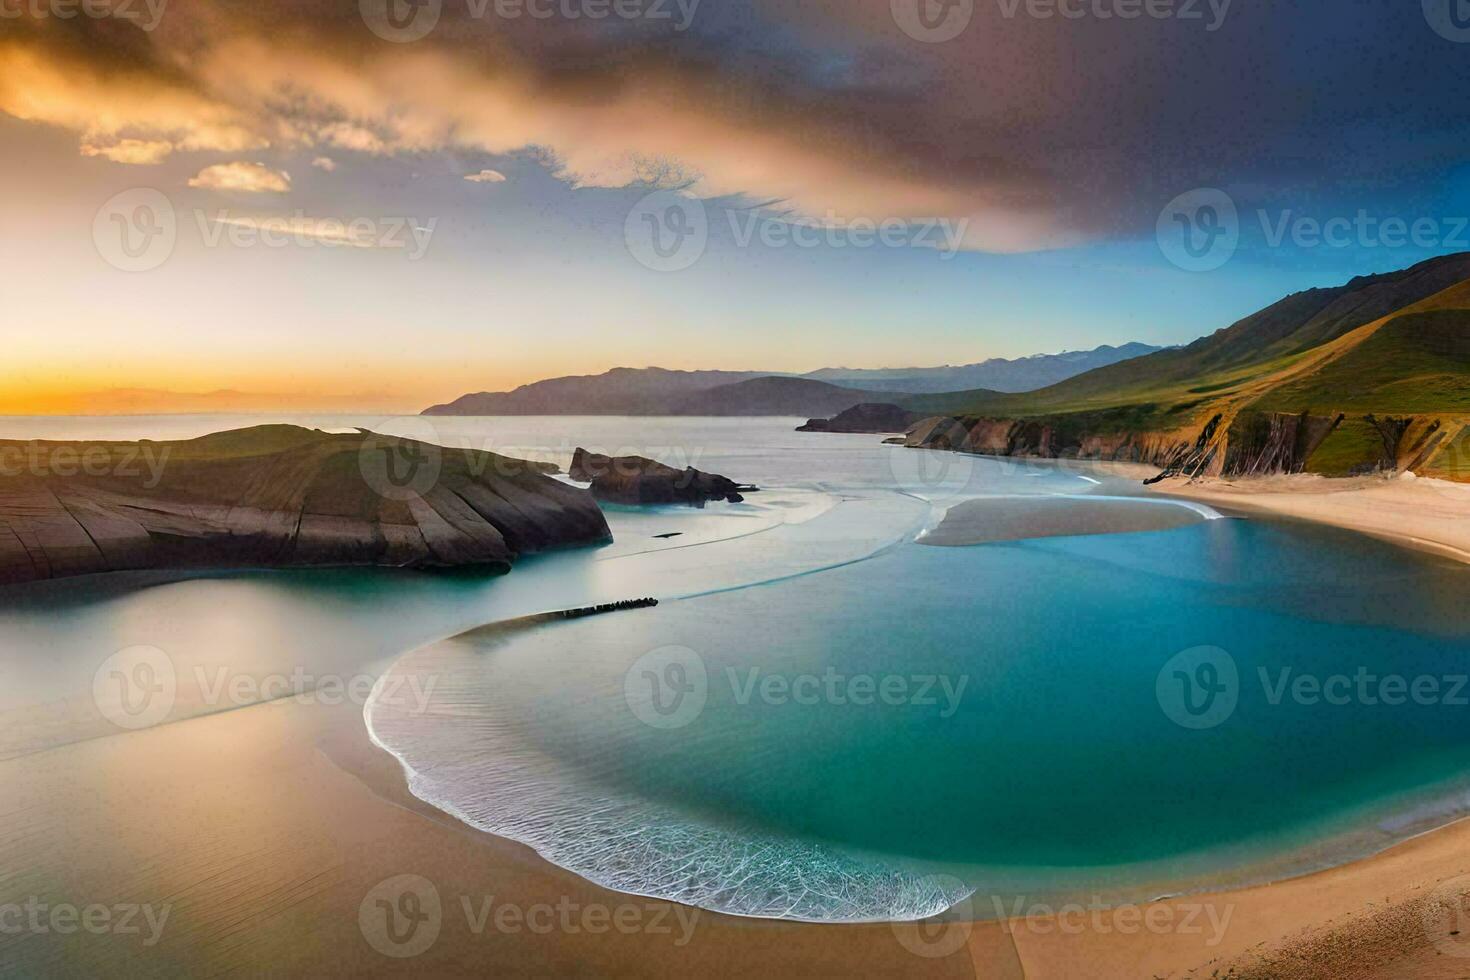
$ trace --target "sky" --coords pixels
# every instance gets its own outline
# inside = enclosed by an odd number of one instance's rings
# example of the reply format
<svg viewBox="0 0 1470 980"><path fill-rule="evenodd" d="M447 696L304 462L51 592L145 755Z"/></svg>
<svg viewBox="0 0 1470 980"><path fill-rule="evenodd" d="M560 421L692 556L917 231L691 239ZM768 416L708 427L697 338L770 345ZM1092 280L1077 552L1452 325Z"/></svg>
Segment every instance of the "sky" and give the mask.
<svg viewBox="0 0 1470 980"><path fill-rule="evenodd" d="M463 394L625 365L805 372L822 367L934 366L1130 342L1187 343L1291 293L1470 249L1470 18L1457 0L376 0L0 0L0 316L8 343L0 369L0 414L156 409L416 411Z"/></svg>

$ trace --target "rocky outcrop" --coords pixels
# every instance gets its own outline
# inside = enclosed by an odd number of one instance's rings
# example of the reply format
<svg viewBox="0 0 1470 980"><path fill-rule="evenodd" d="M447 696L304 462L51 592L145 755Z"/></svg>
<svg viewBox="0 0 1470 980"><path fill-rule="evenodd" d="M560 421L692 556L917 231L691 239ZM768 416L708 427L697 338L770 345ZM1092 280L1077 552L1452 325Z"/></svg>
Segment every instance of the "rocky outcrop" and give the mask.
<svg viewBox="0 0 1470 980"><path fill-rule="evenodd" d="M641 456L610 457L578 448L575 452L569 475L574 481L590 483L592 495L599 500L611 503L634 505L651 504L681 504L702 507L710 500L723 500L733 503L742 502L744 493L753 492L759 488L740 485L722 476L702 472L690 467L680 470Z"/></svg>
<svg viewBox="0 0 1470 980"><path fill-rule="evenodd" d="M846 410L829 419L819 418L811 419L795 431L804 432L879 434L904 432L919 419L917 415L893 404L865 403Z"/></svg>
<svg viewBox="0 0 1470 980"><path fill-rule="evenodd" d="M551 467L481 452L453 449L365 432L338 434L281 425L224 432L189 441L124 443L0 442L0 582L10 583L122 570L350 566L440 567L481 566L508 568L518 555L561 547L601 543L612 539L604 517L590 494L546 476Z"/></svg>
<svg viewBox="0 0 1470 980"><path fill-rule="evenodd" d="M1018 420L1014 419L933 417L913 425L905 436L905 446L999 456L1082 459L1144 463L1160 467L1163 476L1254 476L1308 471L1339 475L1384 471L1428 472L1465 431L1464 424L1431 417L1400 418L1244 411L1231 415L1216 412L1191 426L1169 431L1093 430L1066 418Z"/></svg>

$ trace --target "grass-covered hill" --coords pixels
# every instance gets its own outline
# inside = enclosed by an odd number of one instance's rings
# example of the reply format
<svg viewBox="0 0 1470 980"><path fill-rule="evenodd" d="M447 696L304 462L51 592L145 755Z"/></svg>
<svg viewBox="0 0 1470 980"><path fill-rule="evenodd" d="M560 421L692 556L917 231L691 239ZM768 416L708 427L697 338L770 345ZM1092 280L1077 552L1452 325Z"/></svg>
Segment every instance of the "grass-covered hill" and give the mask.
<svg viewBox="0 0 1470 980"><path fill-rule="evenodd" d="M1392 467L1470 480L1465 424L1470 418L1470 253L1431 260L1401 272L1356 279L1344 286L1300 292L1193 344L1106 367L1035 392L1015 396L982 391L902 399L904 407L927 414L956 416L973 435L959 440L975 451L1014 454L1085 455L1142 460L1202 473L1308 470L1335 475Z"/></svg>

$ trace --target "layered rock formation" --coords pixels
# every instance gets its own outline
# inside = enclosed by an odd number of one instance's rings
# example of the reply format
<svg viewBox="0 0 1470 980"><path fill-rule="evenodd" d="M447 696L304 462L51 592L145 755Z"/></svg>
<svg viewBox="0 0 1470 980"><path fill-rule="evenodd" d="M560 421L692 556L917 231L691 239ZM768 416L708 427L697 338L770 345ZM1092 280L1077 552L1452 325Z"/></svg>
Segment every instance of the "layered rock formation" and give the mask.
<svg viewBox="0 0 1470 980"><path fill-rule="evenodd" d="M738 484L720 475L705 473L691 467L680 470L641 456L611 457L577 448L569 474L574 481L591 483L591 492L596 499L612 503L633 505L650 504L682 504L703 507L706 502L717 499L737 504L744 499L742 495L759 489Z"/></svg>
<svg viewBox="0 0 1470 980"><path fill-rule="evenodd" d="M897 433L904 432L919 419L917 415L893 404L865 403L843 411L831 418L813 418L795 431L804 432L853 433L868 434Z"/></svg>
<svg viewBox="0 0 1470 980"><path fill-rule="evenodd" d="M365 432L338 434L280 425L229 431L189 441L124 443L0 442L0 582L12 583L100 572L151 569L258 568L370 565L408 567L489 566L507 568L518 555L560 547L601 543L612 539L605 519L590 494L546 476L551 467L482 452L456 450Z"/></svg>
<svg viewBox="0 0 1470 980"><path fill-rule="evenodd" d="M1438 475L1435 465L1449 466L1449 477L1463 469L1470 429L1463 421L1431 417L1389 417L1243 411L1231 417L1217 412L1199 426L1165 431L1095 431L1070 424L1068 419L1008 419L933 417L915 424L905 436L905 446L999 456L1081 459L1142 463L1161 467L1164 475L1245 477L1270 474L1312 472L1330 476L1356 476L1381 471L1408 471Z"/></svg>

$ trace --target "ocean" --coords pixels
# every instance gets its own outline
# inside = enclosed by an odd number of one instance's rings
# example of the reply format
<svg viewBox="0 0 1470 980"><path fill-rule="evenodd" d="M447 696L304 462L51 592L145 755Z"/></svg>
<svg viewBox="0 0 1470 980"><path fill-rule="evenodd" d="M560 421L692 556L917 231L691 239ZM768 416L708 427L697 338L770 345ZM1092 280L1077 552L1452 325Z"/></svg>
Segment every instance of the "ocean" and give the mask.
<svg viewBox="0 0 1470 980"><path fill-rule="evenodd" d="M290 419L324 428L366 427L567 464L577 445L612 454L637 452L762 486L743 505L608 510L614 545L526 558L506 577L359 569L64 581L0 596L0 756L118 733L100 685L119 650L156 649L175 686L162 724L310 689L360 698L372 738L402 762L414 794L468 824L530 844L553 863L615 889L742 915L836 922L919 918L951 908L986 918L1020 900L1119 902L1282 877L1350 860L1465 813L1470 797L1470 704L1465 566L1331 528L1218 515L1169 530L933 548L918 542L959 501L1143 497L1124 480L1090 469L899 449L870 436L794 433L795 419ZM2 421L10 438L182 438L272 419L207 417ZM536 613L649 596L660 606L576 620L495 625Z"/></svg>

